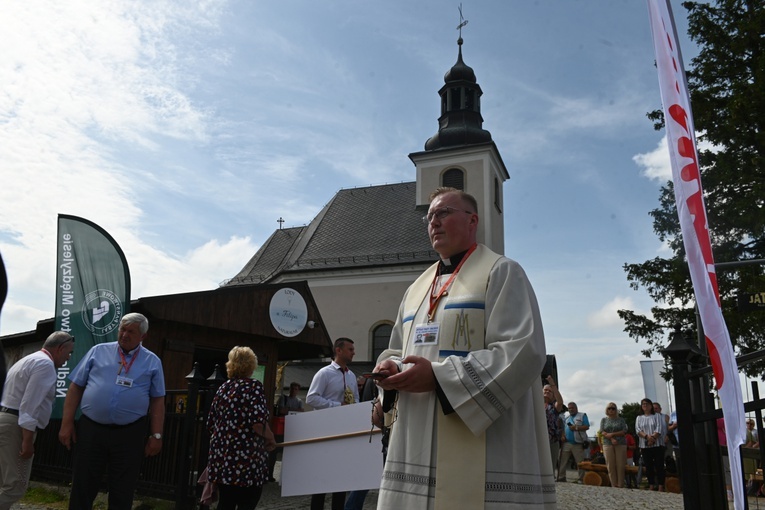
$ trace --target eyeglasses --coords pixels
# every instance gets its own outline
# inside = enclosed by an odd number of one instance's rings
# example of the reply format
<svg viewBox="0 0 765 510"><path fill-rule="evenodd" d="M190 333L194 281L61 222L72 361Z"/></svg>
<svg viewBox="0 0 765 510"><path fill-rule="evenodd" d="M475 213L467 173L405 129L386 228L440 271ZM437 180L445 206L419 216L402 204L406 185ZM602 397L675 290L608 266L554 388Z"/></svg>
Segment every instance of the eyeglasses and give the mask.
<svg viewBox="0 0 765 510"><path fill-rule="evenodd" d="M614 407L608 407L605 409L610 410L615 410L618 408Z"/></svg>
<svg viewBox="0 0 765 510"><path fill-rule="evenodd" d="M458 209L448 206L432 211L430 211L427 215L422 217L422 220L425 225L427 225L435 218L441 221L447 216L454 212L463 212L471 215L476 213L471 211Z"/></svg>
<svg viewBox="0 0 765 510"><path fill-rule="evenodd" d="M75 337L73 336L69 336L71 337L67 339L63 342L53 347L54 348L58 347L62 347L69 343L70 342L74 343L75 341Z"/></svg>

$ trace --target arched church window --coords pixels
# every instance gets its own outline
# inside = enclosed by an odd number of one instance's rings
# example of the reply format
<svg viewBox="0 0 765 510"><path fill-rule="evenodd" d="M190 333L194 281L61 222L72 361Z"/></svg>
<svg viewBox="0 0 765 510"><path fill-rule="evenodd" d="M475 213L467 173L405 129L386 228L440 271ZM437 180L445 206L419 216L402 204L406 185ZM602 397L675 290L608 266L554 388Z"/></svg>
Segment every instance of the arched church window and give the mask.
<svg viewBox="0 0 765 510"><path fill-rule="evenodd" d="M375 362L381 353L388 348L392 329L392 325L385 323L386 324L381 324L374 328L373 333L372 357L370 361Z"/></svg>
<svg viewBox="0 0 765 510"><path fill-rule="evenodd" d="M465 109L471 111L476 111L474 97L475 99L475 91L471 89L467 89L465 96Z"/></svg>
<svg viewBox="0 0 765 510"><path fill-rule="evenodd" d="M459 111L461 108L462 99L461 94L461 88L456 87L450 89L450 94L451 104L450 111Z"/></svg>
<svg viewBox="0 0 765 510"><path fill-rule="evenodd" d="M464 173L461 169L453 168L445 171L442 177L442 186L447 187L451 187L460 190L464 191Z"/></svg>

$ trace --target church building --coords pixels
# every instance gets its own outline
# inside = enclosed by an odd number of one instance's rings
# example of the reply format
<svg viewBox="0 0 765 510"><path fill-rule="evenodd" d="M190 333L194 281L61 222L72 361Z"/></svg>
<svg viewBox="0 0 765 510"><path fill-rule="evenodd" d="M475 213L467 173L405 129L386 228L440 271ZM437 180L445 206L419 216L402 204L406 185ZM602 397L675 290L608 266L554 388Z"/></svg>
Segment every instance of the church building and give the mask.
<svg viewBox="0 0 765 510"><path fill-rule="evenodd" d="M504 253L503 184L509 175L490 133L482 127L481 100L482 92L472 68L464 63L462 53L463 38L459 37L457 62L444 76L444 86L438 91L441 107L438 132L426 141L423 151L408 154L415 167L416 180L412 182L340 190L307 226L277 229L238 274L225 283L225 287L266 283L277 284L306 280L331 338L346 337L354 339L356 351L354 362L374 362L387 345L402 296L410 284L439 257L430 244L423 218L428 209L430 193L439 186L449 186L466 191L476 197L479 205L479 241L498 253Z"/></svg>

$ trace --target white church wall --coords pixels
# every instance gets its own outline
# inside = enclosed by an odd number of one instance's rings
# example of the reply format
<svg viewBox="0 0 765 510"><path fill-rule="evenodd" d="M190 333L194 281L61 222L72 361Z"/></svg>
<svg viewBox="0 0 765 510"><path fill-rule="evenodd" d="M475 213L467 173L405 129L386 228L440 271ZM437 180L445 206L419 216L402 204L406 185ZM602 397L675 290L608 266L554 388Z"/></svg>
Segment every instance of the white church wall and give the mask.
<svg viewBox="0 0 765 510"><path fill-rule="evenodd" d="M405 291L422 270L401 275L390 276L385 279L379 276L357 276L351 279L309 280L309 285L328 332L332 340L341 337L351 338L354 342L356 353L354 361L372 361L372 327L383 321L395 322L399 305Z"/></svg>

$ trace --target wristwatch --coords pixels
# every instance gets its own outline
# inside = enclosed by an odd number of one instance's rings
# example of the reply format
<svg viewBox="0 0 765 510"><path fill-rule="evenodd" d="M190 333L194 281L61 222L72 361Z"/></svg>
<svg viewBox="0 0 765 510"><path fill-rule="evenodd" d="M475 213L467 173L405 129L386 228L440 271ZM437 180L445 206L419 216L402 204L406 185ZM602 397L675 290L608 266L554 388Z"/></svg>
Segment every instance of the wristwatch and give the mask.
<svg viewBox="0 0 765 510"><path fill-rule="evenodd" d="M161 440L162 438L162 434L160 433L154 433L149 436L155 439Z"/></svg>

